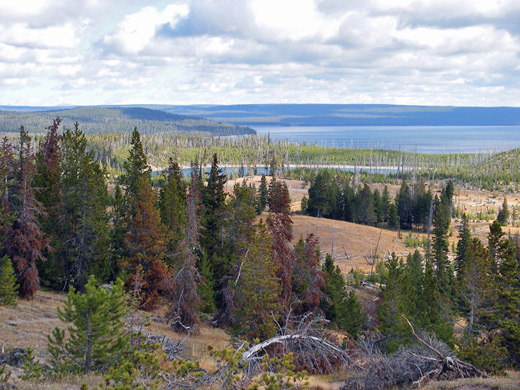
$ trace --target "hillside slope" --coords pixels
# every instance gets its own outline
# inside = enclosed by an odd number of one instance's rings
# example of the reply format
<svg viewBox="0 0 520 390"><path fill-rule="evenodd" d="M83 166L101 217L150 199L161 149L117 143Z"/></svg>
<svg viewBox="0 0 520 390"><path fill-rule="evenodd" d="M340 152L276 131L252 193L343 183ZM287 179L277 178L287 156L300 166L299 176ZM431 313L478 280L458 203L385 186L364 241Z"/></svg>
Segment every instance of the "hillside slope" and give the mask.
<svg viewBox="0 0 520 390"><path fill-rule="evenodd" d="M45 128L51 124L53 119L59 116L63 119L64 126L71 128L75 122L79 122L82 129L86 134L99 133L131 132L136 126L142 134L187 133L201 132L213 135L232 135L255 134L254 130L248 127L219 122L194 116L179 115L141 107L82 107L78 108L49 111L25 112L19 111L0 111L0 132L14 132L19 130L22 125L30 132L43 132Z"/></svg>
<svg viewBox="0 0 520 390"><path fill-rule="evenodd" d="M520 125L520 107L463 107L441 106L415 106L393 105L362 104L252 104L250 105L231 105L227 106L207 105L181 106L157 106L156 108L172 113L191 115L195 115L216 120L245 125L296 126L516 126Z"/></svg>

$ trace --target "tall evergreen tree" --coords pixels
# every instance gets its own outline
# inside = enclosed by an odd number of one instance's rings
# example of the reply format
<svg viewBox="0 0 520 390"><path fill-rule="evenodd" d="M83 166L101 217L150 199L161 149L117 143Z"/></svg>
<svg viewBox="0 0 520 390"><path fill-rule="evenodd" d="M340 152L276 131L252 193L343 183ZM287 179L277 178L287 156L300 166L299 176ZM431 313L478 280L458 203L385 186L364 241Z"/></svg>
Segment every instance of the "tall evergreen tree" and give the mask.
<svg viewBox="0 0 520 390"><path fill-rule="evenodd" d="M430 190L426 191L424 182L421 180L416 183L414 187L414 192L413 196L415 200L413 210L413 221L417 228L422 227L423 231L426 231L428 226L429 220L430 210L433 199L432 194Z"/></svg>
<svg viewBox="0 0 520 390"><path fill-rule="evenodd" d="M350 185L347 180L344 184L343 188L342 211L342 219L348 222L354 222L355 216L355 199L356 197L354 189Z"/></svg>
<svg viewBox="0 0 520 390"><path fill-rule="evenodd" d="M336 324L340 316L340 312L346 292L345 289L345 280L341 271L338 266L334 267L334 261L331 255L327 254L323 265L322 270L325 275L325 298L322 300L321 307L325 315L326 319Z"/></svg>
<svg viewBox="0 0 520 390"><path fill-rule="evenodd" d="M0 147L0 250L2 249L1 245L4 243L7 232L13 220L13 214L10 203L9 194L9 190L12 186L12 183L14 179L14 174L13 170L15 165L14 161L14 151L13 146L7 137L4 137L1 142Z"/></svg>
<svg viewBox="0 0 520 390"><path fill-rule="evenodd" d="M63 239L66 235L64 220L64 214L62 174L62 160L61 145L63 137L57 133L62 120L58 117L48 129L48 132L36 155L36 173L34 179L34 186L36 190L36 197L46 212L40 218L43 230L50 239L50 250L45 251L46 263L37 262L42 285L57 289L63 287L65 265L64 260L64 251L65 243Z"/></svg>
<svg viewBox="0 0 520 390"><path fill-rule="evenodd" d="M433 266L431 260L426 260L423 282L423 311L417 325L424 330L435 334L441 340L451 345L453 344L453 324L451 320L451 313L444 300L442 300Z"/></svg>
<svg viewBox="0 0 520 390"><path fill-rule="evenodd" d="M354 291L349 291L340 308L340 317L338 323L339 327L344 330L348 332L353 338L357 339L358 336L366 322L366 314L363 310L362 305L357 298Z"/></svg>
<svg viewBox="0 0 520 390"><path fill-rule="evenodd" d="M269 232L272 238L273 254L274 259L277 269L277 275L282 286L280 299L284 305L288 305L291 299L292 293L292 287L291 280L294 267L294 254L290 246L293 239L292 228L293 221L290 216L290 200L288 188L284 182L277 181L270 200L270 213L266 221Z"/></svg>
<svg viewBox="0 0 520 390"><path fill-rule="evenodd" d="M226 270L230 269L230 259L225 257L222 252L224 229L224 215L226 211L226 195L224 188L227 178L220 166L216 152L213 156L211 168L209 173L206 187L203 188L202 194L203 214L203 230L201 238L202 248L207 255L211 263L214 274L213 279L215 283L219 283L225 275Z"/></svg>
<svg viewBox="0 0 520 390"><path fill-rule="evenodd" d="M22 126L20 133L19 143L16 148L18 158L13 169L13 178L12 185L8 192L9 206L5 209L13 211L13 221L7 227L4 242L5 253L12 259L18 282L20 286L19 293L22 298L32 298L35 294L39 287L38 271L36 265L38 259L44 259L42 252L48 244L49 240L45 237L38 220L39 216L43 213L40 203L36 200L32 183L35 171L34 156L31 145L31 138Z"/></svg>
<svg viewBox="0 0 520 390"><path fill-rule="evenodd" d="M262 221L260 221L257 228L257 232L254 236L249 250L241 262L241 270L237 277L236 288L237 303L233 310L233 315L235 319L235 332L249 339L259 338L263 340L276 335L276 325L275 321L279 316L280 307L279 296L281 289L280 282L277 276L277 265L273 259L273 250L270 237Z"/></svg>
<svg viewBox="0 0 520 390"><path fill-rule="evenodd" d="M462 217L462 224L459 230L459 239L457 243L457 254L454 261L455 261L454 267L457 274L457 279L460 280L462 273L460 272L467 257L467 252L472 238L468 219L465 213Z"/></svg>
<svg viewBox="0 0 520 390"><path fill-rule="evenodd" d="M467 324L466 333L472 338L482 331L483 324L482 317L489 313L490 308L490 297L492 293L492 280L490 276L491 266L491 260L488 252L479 239L473 237L466 252L466 258L460 269L460 292L463 302L463 312L467 320Z"/></svg>
<svg viewBox="0 0 520 390"><path fill-rule="evenodd" d="M500 266L500 273L497 282L497 289L498 293L497 308L500 314L499 321L499 326L502 331L503 344L508 351L510 362L516 367L520 367L520 267L517 260L518 252L518 248L513 244L512 240L508 240L507 245L504 251L504 256Z"/></svg>
<svg viewBox="0 0 520 390"><path fill-rule="evenodd" d="M325 276L320 267L320 256L318 246L318 239L311 233L306 237L305 242L302 237L295 248L295 257L294 268L292 276L292 292L297 303L295 312L301 314L310 312L316 315L321 302L325 297L323 292L325 289Z"/></svg>
<svg viewBox="0 0 520 390"><path fill-rule="evenodd" d="M365 183L362 188L360 187L356 195L355 208L355 222L360 224L369 225L373 225L376 223L377 219L375 212L375 209L373 201L373 197L369 186Z"/></svg>
<svg viewBox="0 0 520 390"><path fill-rule="evenodd" d="M160 221L159 211L155 208L156 196L152 191L151 184L147 176L142 176L138 182L138 190L132 206L134 213L130 218L128 238L129 256L123 264L129 275L127 282L131 289L140 286L139 290L142 292L141 307L147 310L155 309L159 296L159 291L164 288L163 284L166 277L166 266L163 261L166 248L166 240L164 234L164 228Z"/></svg>
<svg viewBox="0 0 520 390"><path fill-rule="evenodd" d="M170 259L168 262L171 263L178 252L178 247L183 238L183 233L186 222L186 187L183 181L179 165L170 158L167 177L165 182L161 189L159 199L159 206L162 224L167 228L168 251Z"/></svg>
<svg viewBox="0 0 520 390"><path fill-rule="evenodd" d="M501 226L506 226L508 222L510 214L510 212L508 206L506 197L504 195L504 198L502 206L499 211L496 219Z"/></svg>
<svg viewBox="0 0 520 390"><path fill-rule="evenodd" d="M499 265L502 261L503 254L505 247L507 243L503 238L505 234L499 222L495 220L490 226L490 231L488 235L488 246L491 256L492 262L492 266L491 271L495 276L498 272Z"/></svg>
<svg viewBox="0 0 520 390"><path fill-rule="evenodd" d="M122 182L125 186L125 192L127 203L131 203L130 199L136 196L139 188L139 182L144 175L147 179L151 179L151 170L147 162L147 159L142 144L139 131L135 127L131 139L131 146L129 156L123 165L125 172L124 176L122 178Z"/></svg>
<svg viewBox="0 0 520 390"><path fill-rule="evenodd" d="M259 214L264 211L268 203L268 189L267 182L265 174L261 175L261 180L260 185L258 191L259 192L258 197L258 214Z"/></svg>
<svg viewBox="0 0 520 390"><path fill-rule="evenodd" d="M412 212L413 208L413 203L411 191L407 183L403 180L402 184L398 193L395 199L399 221L401 228L408 229L412 228L413 216Z"/></svg>
<svg viewBox="0 0 520 390"><path fill-rule="evenodd" d="M410 332L402 316L404 312L405 297L402 293L403 289L403 283L404 265L393 252L385 265L388 270L388 276L386 279L386 283L381 292L381 299L377 310L378 328L383 334L389 336L387 344L387 349L391 352L395 350L400 344L408 342Z"/></svg>
<svg viewBox="0 0 520 390"><path fill-rule="evenodd" d="M184 230L184 237L180 244L180 260L175 266L171 268L167 282L167 286L170 304L166 317L175 331L185 332L193 328L200 321L197 311L201 303L200 297L198 293L201 280L196 265L199 260L198 255L201 249L199 241L202 227L198 213L201 203L198 182L198 176L195 170L193 170L189 190L186 209L187 219L187 224Z"/></svg>
<svg viewBox="0 0 520 390"><path fill-rule="evenodd" d="M383 221L389 222L390 218L390 212L391 198L388 189L387 185L385 185L381 197L381 208L379 212L382 215Z"/></svg>
<svg viewBox="0 0 520 390"><path fill-rule="evenodd" d="M452 289L453 275L451 266L448 259L449 245L448 236L449 238L449 229L451 220L450 215L450 211L448 199L444 190L440 200L437 196L434 202L434 208L433 221L434 225L433 234L433 259L435 266L439 290L446 303L450 301L452 293Z"/></svg>
<svg viewBox="0 0 520 390"><path fill-rule="evenodd" d="M95 161L92 151L87 150L87 140L77 122L73 130L67 129L63 135L62 164L63 206L65 211L63 227L64 248L63 259L59 262L64 265L65 277L63 283L73 285L82 292L89 276L93 274L101 280L107 280L110 273L110 266L108 260L109 232L107 207L109 198L104 169Z"/></svg>
<svg viewBox="0 0 520 390"><path fill-rule="evenodd" d="M119 267L123 259L128 256L128 251L126 238L128 233L128 220L127 209L125 203L124 195L119 183L116 183L113 196L111 200L112 205L112 209L110 213L110 218L112 227L110 233L110 246L109 257L110 279L114 281L120 272L120 268Z"/></svg>

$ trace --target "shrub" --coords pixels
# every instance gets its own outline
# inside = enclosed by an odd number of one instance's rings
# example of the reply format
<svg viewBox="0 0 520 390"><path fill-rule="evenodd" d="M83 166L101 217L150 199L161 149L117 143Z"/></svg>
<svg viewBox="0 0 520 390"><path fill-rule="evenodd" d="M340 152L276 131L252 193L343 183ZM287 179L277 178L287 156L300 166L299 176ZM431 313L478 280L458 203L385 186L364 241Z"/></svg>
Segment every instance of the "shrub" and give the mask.
<svg viewBox="0 0 520 390"><path fill-rule="evenodd" d="M107 370L109 365L121 363L124 353L129 351L129 343L128 336L124 328L123 317L128 313L123 288L123 283L120 279L108 289L97 286L95 279L92 275L86 286L86 291L83 295L71 287L63 311L58 307L58 316L61 321L69 324L67 332L56 327L48 338L48 350L51 357L51 369L56 372L67 373L87 373L91 371L101 372Z"/></svg>
<svg viewBox="0 0 520 390"><path fill-rule="evenodd" d="M17 295L18 286L16 282L16 278L10 257L4 256L0 261L0 304L7 306L17 306Z"/></svg>

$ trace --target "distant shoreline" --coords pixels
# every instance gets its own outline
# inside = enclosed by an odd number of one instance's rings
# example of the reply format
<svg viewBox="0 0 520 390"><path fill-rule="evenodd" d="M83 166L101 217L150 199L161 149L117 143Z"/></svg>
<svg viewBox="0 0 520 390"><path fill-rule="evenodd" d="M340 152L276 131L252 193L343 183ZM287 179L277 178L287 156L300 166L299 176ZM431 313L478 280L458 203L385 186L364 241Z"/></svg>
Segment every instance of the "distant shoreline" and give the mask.
<svg viewBox="0 0 520 390"><path fill-rule="evenodd" d="M335 164L325 165L303 164L289 164L284 166L284 168L300 168L323 169L339 169L352 170L356 169L360 171L362 170L366 172L371 170L376 171L384 169L397 171L399 168L396 166L363 166L347 165ZM240 168L240 166L236 165L219 165L219 168L225 169L229 169ZM153 172L167 171L167 167L163 167L151 166ZM179 168L182 170L193 168L189 165L181 164ZM413 169L412 167L400 167L401 170L409 171ZM207 169L211 168L211 164L206 164L201 168ZM256 166L260 168L265 168L262 166ZM243 168L251 168L245 166Z"/></svg>

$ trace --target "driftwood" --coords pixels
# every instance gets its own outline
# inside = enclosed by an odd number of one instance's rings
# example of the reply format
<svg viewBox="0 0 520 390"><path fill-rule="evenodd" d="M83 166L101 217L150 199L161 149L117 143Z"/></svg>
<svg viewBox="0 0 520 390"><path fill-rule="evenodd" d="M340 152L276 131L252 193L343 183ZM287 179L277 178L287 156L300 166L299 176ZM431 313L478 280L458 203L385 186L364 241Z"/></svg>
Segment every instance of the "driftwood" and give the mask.
<svg viewBox="0 0 520 390"><path fill-rule="evenodd" d="M405 318L418 342L401 348L391 356L384 356L377 347L377 343L365 341L360 345L362 351L363 366L366 370L358 376L354 375L348 378L341 390L372 390L390 388L396 386L406 386L413 385L420 386L430 381L436 381L475 377L488 377L485 373L473 366L455 357L447 345L426 333L418 335L410 322Z"/></svg>

